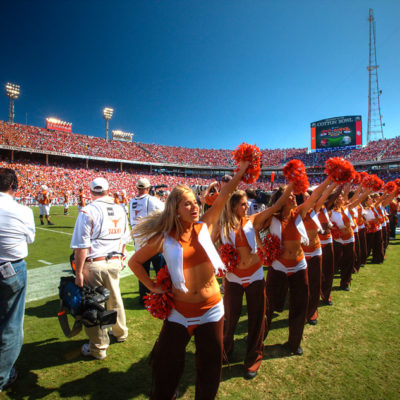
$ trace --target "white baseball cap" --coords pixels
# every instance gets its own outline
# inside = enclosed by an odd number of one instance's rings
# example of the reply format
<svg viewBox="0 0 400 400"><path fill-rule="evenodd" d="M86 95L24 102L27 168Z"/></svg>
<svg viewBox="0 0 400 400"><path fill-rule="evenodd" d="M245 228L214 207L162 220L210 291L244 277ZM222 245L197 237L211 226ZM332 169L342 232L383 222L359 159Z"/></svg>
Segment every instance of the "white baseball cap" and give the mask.
<svg viewBox="0 0 400 400"><path fill-rule="evenodd" d="M93 192L103 192L108 190L109 189L109 185L106 179L99 177L100 178L96 178L91 182L90 186L90 190Z"/></svg>
<svg viewBox="0 0 400 400"><path fill-rule="evenodd" d="M138 188L149 188L151 186L150 181L146 178L142 178L138 180L136 186Z"/></svg>

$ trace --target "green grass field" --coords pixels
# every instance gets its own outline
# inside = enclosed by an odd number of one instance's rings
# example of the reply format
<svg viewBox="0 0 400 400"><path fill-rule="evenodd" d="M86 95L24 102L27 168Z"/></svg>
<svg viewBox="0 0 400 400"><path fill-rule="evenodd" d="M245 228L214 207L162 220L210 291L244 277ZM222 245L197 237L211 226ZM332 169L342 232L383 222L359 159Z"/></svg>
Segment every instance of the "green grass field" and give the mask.
<svg viewBox="0 0 400 400"><path fill-rule="evenodd" d="M244 339L247 329L246 306L237 328L235 348L232 365L223 367L223 376L218 395L220 399L400 399L400 262L400 239L389 245L386 262L381 265L368 264L354 277L350 292L337 291L338 279L334 282L333 307L321 307L317 326L306 325L302 345L304 352L303 357L289 356L281 345L288 339L287 309L273 320L271 330L265 342L265 358L258 375L253 381L244 381L242 367L246 345ZM58 324L57 315L59 303L56 296L28 303L26 309L24 346L17 362L20 378L9 390L0 394L0 398L23 399L145 399L149 396L151 381L149 354L161 328L162 321L152 318L148 312L137 307L138 287L137 280L131 276L121 280L121 289L126 308L129 336L127 343L113 343L108 350L106 359L101 361L85 358L80 355L80 346L87 341L83 332L71 339L65 338ZM56 264L68 262L70 253L69 245L71 236L56 231L72 234L76 213L73 208L71 217L63 217L61 208L53 207L55 226L44 226L48 230L38 229L35 244L30 247L29 268L37 268L44 265L40 260ZM193 341L188 345L185 371L179 387L180 399L193 399L195 378Z"/></svg>

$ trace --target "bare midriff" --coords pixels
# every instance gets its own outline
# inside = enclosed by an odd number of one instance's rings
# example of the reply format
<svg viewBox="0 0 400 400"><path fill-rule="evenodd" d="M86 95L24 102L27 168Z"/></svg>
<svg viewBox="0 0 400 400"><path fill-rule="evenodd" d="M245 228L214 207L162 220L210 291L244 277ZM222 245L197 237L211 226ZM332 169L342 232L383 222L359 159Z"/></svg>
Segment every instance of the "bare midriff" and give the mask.
<svg viewBox="0 0 400 400"><path fill-rule="evenodd" d="M199 303L206 300L220 292L219 285L214 274L214 269L210 261L206 261L189 268L183 269L185 284L188 290L186 293L173 287L172 291L176 300L188 303Z"/></svg>
<svg viewBox="0 0 400 400"><path fill-rule="evenodd" d="M259 256L255 253L251 253L251 250L249 246L241 246L236 248L240 256L240 261L237 267L237 269L241 270L245 270L260 262Z"/></svg>
<svg viewBox="0 0 400 400"><path fill-rule="evenodd" d="M302 247L304 251L308 252L312 252L320 247L321 247L319 235L318 237L318 230L316 229L309 229L311 230L307 230L307 235L309 239L309 243L306 247L305 245Z"/></svg>
<svg viewBox="0 0 400 400"><path fill-rule="evenodd" d="M287 241L283 241L283 251L280 257L281 258L289 260L294 260L305 257L304 256L304 254L300 241L296 240L295 241L289 240L285 240Z"/></svg>

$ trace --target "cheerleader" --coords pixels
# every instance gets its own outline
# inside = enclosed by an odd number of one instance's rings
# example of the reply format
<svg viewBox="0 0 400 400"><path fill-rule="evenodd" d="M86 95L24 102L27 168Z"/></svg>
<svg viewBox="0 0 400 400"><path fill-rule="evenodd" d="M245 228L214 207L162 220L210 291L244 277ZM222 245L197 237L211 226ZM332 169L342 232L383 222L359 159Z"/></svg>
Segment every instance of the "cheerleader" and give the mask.
<svg viewBox="0 0 400 400"><path fill-rule="evenodd" d="M167 199L164 211L155 212L138 223L133 231L134 236L147 240L147 244L138 250L129 261L129 266L142 283L152 292L163 293L164 291L154 283L143 267L144 263L153 256L162 252L166 261L171 278L174 307L163 326L152 353L153 387L151 399L172 399L183 371L186 347L193 334L195 338L196 350L196 399L215 399L221 376L223 346L223 325L224 309L218 283L214 275L225 268L211 240L210 234L218 221L230 194L234 191L249 165L248 161L240 162L237 174L225 185L209 210L199 219L199 207L194 194L188 186L180 185L175 187Z"/></svg>
<svg viewBox="0 0 400 400"><path fill-rule="evenodd" d="M307 264L302 247L302 243L308 244L309 241L303 219L319 198L330 182L329 177L314 190L311 196L302 204L297 206L295 195L290 195L281 209L273 217L270 224L270 232L277 235L281 239L282 252L281 256L272 262L272 267L268 270L266 289L268 301L267 320L269 330L273 310L276 309L275 304L280 302L282 297L282 288L288 285L290 295L289 306L289 335L288 346L291 354L302 355L303 351L300 345L307 313L309 290ZM284 192L280 189L271 197L271 204L275 204Z"/></svg>
<svg viewBox="0 0 400 400"><path fill-rule="evenodd" d="M225 311L224 334L224 350L228 360L233 351L234 343L234 332L241 313L243 295L246 295L248 319L248 331L247 350L244 365L244 379L251 379L256 376L263 357L263 344L265 332L265 307L266 303L264 273L262 263L257 253L256 233L274 213L282 207L292 190L292 185L289 185L277 203L261 212L247 216L248 206L248 199L245 191L236 191L231 197L224 211L220 221L220 238L222 243L231 245L237 250L239 257L238 265L232 271L227 273L224 280L224 301Z"/></svg>

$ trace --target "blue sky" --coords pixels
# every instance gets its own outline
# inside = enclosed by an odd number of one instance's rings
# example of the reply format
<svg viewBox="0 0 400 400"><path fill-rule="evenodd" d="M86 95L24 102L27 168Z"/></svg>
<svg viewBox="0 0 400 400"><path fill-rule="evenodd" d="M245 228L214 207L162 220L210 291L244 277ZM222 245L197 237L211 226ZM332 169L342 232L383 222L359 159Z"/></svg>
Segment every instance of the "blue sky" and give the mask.
<svg viewBox="0 0 400 400"><path fill-rule="evenodd" d="M204 148L234 148L243 141L257 144L262 148L310 147L310 122L335 116L362 115L364 144L366 140L368 100L368 8L373 8L376 21L377 49L379 84L382 91L381 108L385 123L384 134L386 138L400 135L399 95L400 91L400 0L336 0L273 1L269 0L157 0L80 0L58 1L2 0L0 19L0 32L2 39L0 78L3 93L0 97L0 119L8 120L8 100L4 93L5 82L21 84L21 96L16 102L16 122L44 126L46 117L52 116L72 123L74 132L104 137L103 107L110 106L116 109L109 128L134 132L136 141Z"/></svg>

